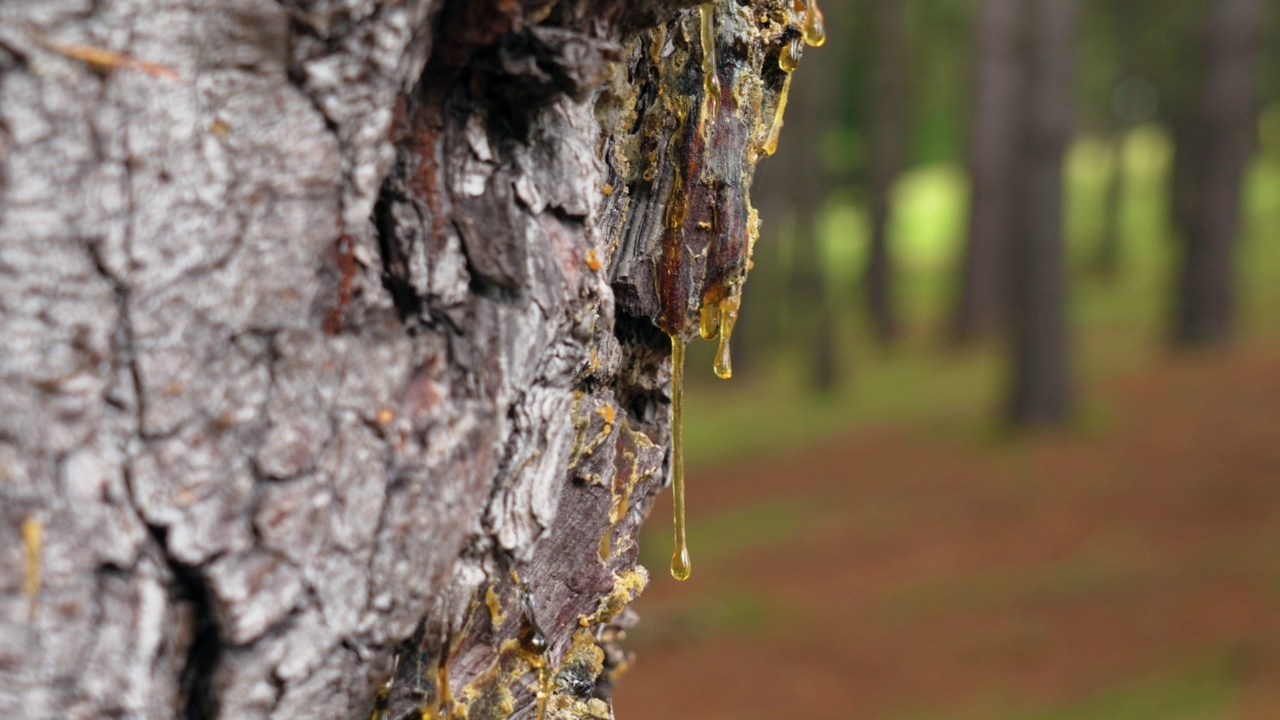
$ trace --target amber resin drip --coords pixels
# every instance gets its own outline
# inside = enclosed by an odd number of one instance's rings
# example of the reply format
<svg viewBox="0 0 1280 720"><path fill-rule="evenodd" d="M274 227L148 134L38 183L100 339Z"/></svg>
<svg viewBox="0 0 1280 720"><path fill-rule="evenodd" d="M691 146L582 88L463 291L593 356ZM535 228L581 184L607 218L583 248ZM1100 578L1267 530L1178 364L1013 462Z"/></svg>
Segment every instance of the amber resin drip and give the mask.
<svg viewBox="0 0 1280 720"><path fill-rule="evenodd" d="M718 304L714 303L709 303L705 302L700 309L699 335L705 340L713 341L719 338L721 322L720 308Z"/></svg>
<svg viewBox="0 0 1280 720"><path fill-rule="evenodd" d="M537 675L537 687L535 693L535 720L545 720L547 704L552 691L552 677L545 654L546 639L542 637L543 649L540 653L529 650L521 638L522 654L529 666L535 670Z"/></svg>
<svg viewBox="0 0 1280 720"><path fill-rule="evenodd" d="M684 472L683 455L683 376L685 353L685 341L678 335L672 335L671 408L673 500L674 506L675 542L671 562L671 573L676 580L683 581L689 579L691 572L691 566L686 537Z"/></svg>
<svg viewBox="0 0 1280 720"><path fill-rule="evenodd" d="M455 703L450 690L447 663L446 659L436 659L434 663L434 668L428 668L426 672L435 676L435 686L432 701L420 704L419 713L421 720L450 720L453 714L452 709ZM419 673L420 679L423 673L420 669Z"/></svg>
<svg viewBox="0 0 1280 720"><path fill-rule="evenodd" d="M671 431L672 435L671 476L675 518L675 543L671 564L673 578L686 580L692 571L686 537L682 423L682 386L686 345L696 335L718 343L713 368L718 378L732 377L731 339L739 317L743 285L752 266L751 251L758 236L758 217L747 194L758 159L776 153L794 73L806 48L825 43L824 19L817 0L787 0L759 3L699 0L699 31L692 31L692 18L685 14L676 26L690 44L701 44L687 53L662 53L667 32L655 30L648 43L649 57L660 80L658 101L645 107L636 162L644 163L643 180L666 199L660 241L661 254L655 259L654 276L658 305L653 321L672 341ZM599 545L599 556L606 560L612 551L612 526ZM734 62L718 63L717 48L733 55ZM739 61L742 48L750 48L750 67ZM692 113L700 112L699 122L693 123Z"/></svg>
<svg viewBox="0 0 1280 720"><path fill-rule="evenodd" d="M733 331L737 321L740 304L740 295L733 294L718 303L718 311L720 328L718 348L714 363L714 372L721 379L730 379L732 375L732 367L730 351L730 344Z"/></svg>
<svg viewBox="0 0 1280 720"><path fill-rule="evenodd" d="M806 44L812 47L821 47L826 40L824 17L817 0L808 0L803 31L803 37Z"/></svg>
<svg viewBox="0 0 1280 720"><path fill-rule="evenodd" d="M700 19L702 62L704 93L700 122L700 133L705 137L709 121L720 113L721 87L718 75L715 36L715 12L714 3L708 2L700 6Z"/></svg>
<svg viewBox="0 0 1280 720"><path fill-rule="evenodd" d="M21 522L21 532L25 553L25 574L23 588L28 604L28 618L33 621L37 614L39 597L42 584L42 548L43 526L40 521L32 517L28 517Z"/></svg>
<svg viewBox="0 0 1280 720"><path fill-rule="evenodd" d="M777 150L791 83L791 75L787 74L780 94L774 118L770 126L768 135L762 147L762 155L771 157Z"/></svg>
<svg viewBox="0 0 1280 720"><path fill-rule="evenodd" d="M551 684L552 678L547 656L550 644L545 634L537 622L534 610L534 596L529 588L521 583L520 598L527 626L519 638L521 653L530 666L536 671L538 684L535 694L535 720L545 720L546 708L552 690Z"/></svg>

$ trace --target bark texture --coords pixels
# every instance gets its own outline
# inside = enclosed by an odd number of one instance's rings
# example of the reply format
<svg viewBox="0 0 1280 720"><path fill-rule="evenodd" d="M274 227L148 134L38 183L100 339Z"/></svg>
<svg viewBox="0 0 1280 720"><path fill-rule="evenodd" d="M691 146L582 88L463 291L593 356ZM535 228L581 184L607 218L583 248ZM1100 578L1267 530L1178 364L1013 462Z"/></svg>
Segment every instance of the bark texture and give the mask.
<svg viewBox="0 0 1280 720"><path fill-rule="evenodd" d="M715 106L716 141L690 129L703 108L697 13L678 0L403 0L230 1L21 0L0 5L0 427L0 716L21 717L388 717L531 717L541 683L548 717L611 717L607 688L626 658L613 642L647 576L635 566L637 529L667 474L668 340L653 324L671 303L654 278L684 246L667 213L673 199L689 202L688 227L733 213L698 242L749 250L755 218L745 200L760 135L768 132L784 77L777 60L801 33L790 2L717 2L721 102ZM674 262L689 291L742 280L719 265ZM694 161L711 169L679 176Z"/></svg>

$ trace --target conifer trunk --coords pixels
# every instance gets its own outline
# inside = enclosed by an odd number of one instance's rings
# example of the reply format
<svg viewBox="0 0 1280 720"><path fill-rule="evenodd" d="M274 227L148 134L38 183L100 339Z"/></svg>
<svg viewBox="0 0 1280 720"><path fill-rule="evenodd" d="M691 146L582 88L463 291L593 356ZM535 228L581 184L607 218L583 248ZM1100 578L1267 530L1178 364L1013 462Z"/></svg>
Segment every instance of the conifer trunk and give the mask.
<svg viewBox="0 0 1280 720"><path fill-rule="evenodd" d="M672 192L674 168L691 162L701 74L698 15L687 0L363 0L16 2L0 3L0 536L0 717L369 718L468 712L468 718L533 717L540 676L549 717L610 717L609 687L626 656L614 641L645 576L635 565L637 530L667 476L669 340L653 326L660 303L653 280L669 204L693 193ZM715 142L749 144L771 117L784 76L777 59L795 30L789 2L716 2L724 104L708 124L728 127ZM756 157L738 148L716 178L727 208L742 212ZM690 223L714 213L698 204Z"/></svg>

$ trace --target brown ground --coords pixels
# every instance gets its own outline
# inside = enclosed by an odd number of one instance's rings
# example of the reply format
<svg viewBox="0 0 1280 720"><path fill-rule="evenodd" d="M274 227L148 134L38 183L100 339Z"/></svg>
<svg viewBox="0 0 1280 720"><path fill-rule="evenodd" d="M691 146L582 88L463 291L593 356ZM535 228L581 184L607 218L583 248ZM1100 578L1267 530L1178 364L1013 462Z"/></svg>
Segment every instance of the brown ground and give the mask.
<svg viewBox="0 0 1280 720"><path fill-rule="evenodd" d="M655 580L637 606L644 620L631 639L640 657L620 689L615 705L621 720L924 718L1280 718L1280 350L1274 348L1183 360L1090 389L1090 398L1107 406L1105 426L1011 443L955 439L962 434L908 427L865 429L795 456L694 473L690 486L694 578L681 586L671 581L656 553L648 553ZM662 506L651 525L661 529L670 506Z"/></svg>

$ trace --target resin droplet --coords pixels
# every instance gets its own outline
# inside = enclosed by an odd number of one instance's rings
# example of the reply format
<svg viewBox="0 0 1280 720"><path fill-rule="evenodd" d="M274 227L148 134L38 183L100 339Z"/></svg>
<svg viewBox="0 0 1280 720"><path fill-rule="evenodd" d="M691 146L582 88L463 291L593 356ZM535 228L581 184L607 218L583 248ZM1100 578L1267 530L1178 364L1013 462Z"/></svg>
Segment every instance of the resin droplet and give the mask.
<svg viewBox="0 0 1280 720"><path fill-rule="evenodd" d="M548 640L536 626L531 626L521 635L519 639L522 649L531 654L540 655L544 654L548 648Z"/></svg>
<svg viewBox="0 0 1280 720"><path fill-rule="evenodd" d="M705 137L708 120L719 114L721 95L721 87L717 71L717 60L715 40L715 14L714 3L708 2L700 6L701 41L704 94L700 123L700 128Z"/></svg>
<svg viewBox="0 0 1280 720"><path fill-rule="evenodd" d="M675 543L671 563L671 573L676 580L683 581L689 579L691 572L691 564L686 541L683 447L682 433L683 429L683 376L685 353L685 342L679 335L672 335L671 407L672 457L672 478L675 532Z"/></svg>
<svg viewBox="0 0 1280 720"><path fill-rule="evenodd" d="M762 153L766 156L772 156L777 150L791 83L791 75L788 74L780 94L774 118L766 140L762 148Z"/></svg>
<svg viewBox="0 0 1280 720"><path fill-rule="evenodd" d="M719 337L721 330L721 314L719 305L711 303L705 303L700 310L700 319L699 328L700 336L705 340L711 341L715 340Z"/></svg>
<svg viewBox="0 0 1280 720"><path fill-rule="evenodd" d="M730 379L732 375L732 366L730 354L730 343L732 334L737 321L740 304L740 296L734 295L721 301L719 305L720 325L719 343L714 365L715 374L722 379Z"/></svg>
<svg viewBox="0 0 1280 720"><path fill-rule="evenodd" d="M803 37L806 44L812 47L820 47L825 44L826 38L824 16L816 0L808 0Z"/></svg>
<svg viewBox="0 0 1280 720"><path fill-rule="evenodd" d="M691 563L688 551L686 546L682 546L673 554L672 561L672 574L675 579L679 581L685 581L691 576Z"/></svg>
<svg viewBox="0 0 1280 720"><path fill-rule="evenodd" d="M803 51L803 41L799 38L792 40L779 56L779 68L786 72L791 73L798 67Z"/></svg>

